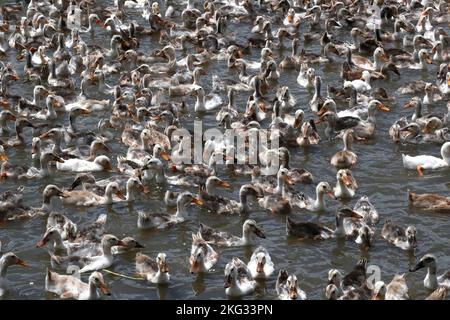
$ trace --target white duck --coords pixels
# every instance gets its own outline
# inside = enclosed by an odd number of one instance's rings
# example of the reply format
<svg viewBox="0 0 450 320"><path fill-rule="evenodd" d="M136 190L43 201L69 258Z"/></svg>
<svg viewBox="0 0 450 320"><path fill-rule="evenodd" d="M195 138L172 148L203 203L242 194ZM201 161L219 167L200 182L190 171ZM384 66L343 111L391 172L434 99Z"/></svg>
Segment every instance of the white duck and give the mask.
<svg viewBox="0 0 450 320"><path fill-rule="evenodd" d="M363 93L368 92L372 89L371 88L370 82L371 78L370 72L366 70L365 69L362 73L361 79L357 79L352 81L344 81L344 88L352 87L359 93Z"/></svg>
<svg viewBox="0 0 450 320"><path fill-rule="evenodd" d="M0 259L0 297L4 296L8 287L8 282L6 278L7 269L11 266L15 265L19 265L25 267L27 266L27 264L13 253L12 252L8 252L3 255Z"/></svg>
<svg viewBox="0 0 450 320"><path fill-rule="evenodd" d="M250 270L251 274L254 279L267 279L273 274L274 270L274 265L268 251L264 247L260 246L255 249L247 265L248 269Z"/></svg>
<svg viewBox="0 0 450 320"><path fill-rule="evenodd" d="M213 110L217 108L224 103L222 99L219 95L215 94L210 95L207 97L205 96L205 92L203 88L200 86L193 89L192 93L196 98L196 100L194 108L195 112L205 112Z"/></svg>
<svg viewBox="0 0 450 320"><path fill-rule="evenodd" d="M192 234L193 243L191 249L191 255L189 260L190 266L190 274L207 272L211 270L217 262L219 257L218 253L203 239L200 233Z"/></svg>
<svg viewBox="0 0 450 320"><path fill-rule="evenodd" d="M112 170L111 160L105 155L98 156L92 161L81 159L76 158L67 160L62 163L58 163L56 167L59 171L74 172L89 172L108 171Z"/></svg>
<svg viewBox="0 0 450 320"><path fill-rule="evenodd" d="M227 296L234 297L240 297L251 294L255 291L256 286L256 282L254 281L250 271L243 261L236 257L231 260L233 261L228 262L225 268L225 280L224 284L225 292Z"/></svg>
<svg viewBox="0 0 450 320"><path fill-rule="evenodd" d="M280 300L306 300L307 298L306 293L300 289L296 275L290 275L284 270L280 270L277 280L276 285L276 289L278 296Z"/></svg>
<svg viewBox="0 0 450 320"><path fill-rule="evenodd" d="M333 190L335 198L340 198L345 199L354 198L356 190L358 186L350 170L348 169L341 169L337 172L336 177L337 181L336 186Z"/></svg>
<svg viewBox="0 0 450 320"><path fill-rule="evenodd" d="M440 168L449 167L450 165L450 142L447 142L442 145L441 150L441 154L442 158L427 155L411 156L402 154L403 164L406 169L417 170L420 176L422 176L424 170L435 170Z"/></svg>
<svg viewBox="0 0 450 320"><path fill-rule="evenodd" d="M309 211L317 212L326 210L326 207L324 199L324 194L328 194L330 198L335 199L335 197L333 193L333 191L330 186L327 182L321 182L317 185L316 190L316 199L310 198L312 197L308 197L305 199L300 199L300 203L297 205L301 208L303 208Z"/></svg>
<svg viewBox="0 0 450 320"><path fill-rule="evenodd" d="M143 277L149 282L157 284L167 284L170 280L170 276L169 271L166 260L166 253L158 253L155 261L148 256L141 253L136 253L136 271L139 275Z"/></svg>
<svg viewBox="0 0 450 320"><path fill-rule="evenodd" d="M71 298L78 300L95 300L99 299L98 288L105 295L111 295L101 273L96 271L91 274L89 278L89 283L85 283L77 277L72 275L61 275L48 269L45 280L45 290L57 294L60 298L65 299Z"/></svg>

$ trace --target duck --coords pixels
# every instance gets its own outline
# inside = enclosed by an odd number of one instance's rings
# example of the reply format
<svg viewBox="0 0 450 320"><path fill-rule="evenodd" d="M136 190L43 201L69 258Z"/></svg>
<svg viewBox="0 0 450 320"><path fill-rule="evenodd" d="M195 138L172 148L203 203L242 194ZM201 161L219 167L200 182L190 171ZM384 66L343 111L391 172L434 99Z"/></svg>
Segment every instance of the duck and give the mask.
<svg viewBox="0 0 450 320"><path fill-rule="evenodd" d="M96 271L110 267L113 263L114 258L111 249L114 246L121 246L124 244L115 236L110 234L106 234L102 236L101 241L102 251L101 255L87 256L72 256L64 257L58 256L51 254L51 260L53 265L57 265L61 266L64 262L68 261L69 265L73 265L71 264L82 266L78 273L82 273Z"/></svg>
<svg viewBox="0 0 450 320"><path fill-rule="evenodd" d="M450 142L447 142L442 145L441 150L441 158L436 157L427 155L411 156L402 154L403 166L407 169L413 170L417 170L419 176L423 176L424 170L434 170L442 168L450 167Z"/></svg>
<svg viewBox="0 0 450 320"><path fill-rule="evenodd" d="M408 200L409 205L413 207L428 211L450 211L450 197L445 196L437 194L427 193L419 194L408 190L407 194Z"/></svg>
<svg viewBox="0 0 450 320"><path fill-rule="evenodd" d="M335 199L332 188L330 186L327 182L319 182L316 188L316 199L310 198L312 197L307 197L303 196L299 201L298 207L303 208L309 211L315 212L326 211L326 205L324 199L324 195L327 194L330 198Z"/></svg>
<svg viewBox="0 0 450 320"><path fill-rule="evenodd" d="M253 252L247 265L248 269L249 269L252 276L254 280L263 279L267 279L273 274L274 270L274 265L268 251L263 247L259 245Z"/></svg>
<svg viewBox="0 0 450 320"><path fill-rule="evenodd" d="M250 246L256 244L256 237L265 238L265 235L260 226L252 219L247 219L244 223L242 229L242 236L240 237L236 236L224 231L219 231L208 226L200 222L199 232L202 236L208 243L217 245L218 246L232 247L241 246Z"/></svg>
<svg viewBox="0 0 450 320"><path fill-rule="evenodd" d="M325 101L321 94L321 79L320 75L315 77L314 88L314 94L312 98L309 103L311 110L316 113L321 109Z"/></svg>
<svg viewBox="0 0 450 320"><path fill-rule="evenodd" d="M333 190L335 198L339 198L343 199L354 198L356 190L358 186L350 170L346 169L341 169L337 171L336 177L337 181L336 186Z"/></svg>
<svg viewBox="0 0 450 320"><path fill-rule="evenodd" d="M417 231L414 226L408 226L406 229L397 225L393 224L391 220L389 219L384 222L381 232L381 235L384 239L405 251L414 251L417 246L417 241L416 237Z"/></svg>
<svg viewBox="0 0 450 320"><path fill-rule="evenodd" d="M98 291L99 290L105 295L109 296L111 294L107 286L101 273L96 271L92 273L89 277L88 283L84 283L80 278L72 275L61 275L47 268L45 280L45 290L55 294L64 299L89 300L96 300L100 298Z"/></svg>
<svg viewBox="0 0 450 320"><path fill-rule="evenodd" d="M367 224L372 226L378 223L379 221L379 214L374 205L370 202L368 197L367 195L363 195L355 204L353 208L354 212L355 211L362 216L363 216L363 221Z"/></svg>
<svg viewBox="0 0 450 320"><path fill-rule="evenodd" d="M78 190L64 191L62 198L63 205L83 206L87 207L90 206L109 205L118 200L114 200L113 195L115 195L122 200L126 200L117 182L110 182L106 187L104 196L97 195L97 194L91 191Z"/></svg>
<svg viewBox="0 0 450 320"><path fill-rule="evenodd" d="M190 269L190 273L193 274L203 273L211 271L213 267L217 264L219 256L217 252L202 238L201 232L196 234L192 234L192 239L191 254L189 259Z"/></svg>
<svg viewBox="0 0 450 320"><path fill-rule="evenodd" d="M366 70L365 69L362 73L361 79L358 79L350 81L344 81L344 88L351 87L359 93L364 93L369 92L372 88L370 82L371 78L371 74Z"/></svg>
<svg viewBox="0 0 450 320"><path fill-rule="evenodd" d="M19 179L41 179L50 176L52 172L50 170L50 164L55 162L60 164L65 162L65 160L51 152L41 153L40 160L40 168L30 167L25 173L18 176Z"/></svg>
<svg viewBox="0 0 450 320"><path fill-rule="evenodd" d="M432 254L427 253L408 271L414 272L423 268L427 268L427 273L424 279L423 283L425 288L431 290L436 290L440 286L448 288L450 285L450 274L448 271L439 276L436 275L437 269L437 258Z"/></svg>
<svg viewBox="0 0 450 320"><path fill-rule="evenodd" d="M307 296L305 292L299 287L298 282L296 275L290 274L285 270L280 270L277 278L276 285L276 290L279 300L306 300Z"/></svg>
<svg viewBox="0 0 450 320"><path fill-rule="evenodd" d="M255 290L256 286L256 282L253 278L250 271L243 261L236 257L234 257L225 267L225 277L224 286L226 295L230 297L240 297L252 294Z"/></svg>
<svg viewBox="0 0 450 320"><path fill-rule="evenodd" d="M170 278L169 269L167 265L166 253L158 253L155 260L146 255L139 252L136 255L136 273L151 283L158 284L167 284L170 282Z"/></svg>
<svg viewBox="0 0 450 320"><path fill-rule="evenodd" d="M346 232L344 226L344 218L349 218L362 219L362 216L348 207L343 207L336 212L336 229L334 230L322 225L312 222L302 222L296 221L290 217L286 217L286 232L288 236L295 237L300 239L304 239L323 240L333 238L346 238Z"/></svg>
<svg viewBox="0 0 450 320"><path fill-rule="evenodd" d="M440 287L439 287L428 296L425 300L443 300L445 299L447 295L448 289L447 287L442 286Z"/></svg>
<svg viewBox="0 0 450 320"><path fill-rule="evenodd" d="M215 94L210 95L208 98L205 95L204 89L200 86L193 89L192 94L196 97L196 101L194 107L195 112L205 112L217 109L217 108L223 104L223 101L221 97Z"/></svg>
<svg viewBox="0 0 450 320"><path fill-rule="evenodd" d="M410 298L408 292L408 287L406 281L406 274L400 274L402 275L396 274L387 286L383 281L377 281L374 286L372 300L409 300Z"/></svg>
<svg viewBox="0 0 450 320"><path fill-rule="evenodd" d="M348 168L354 166L356 163L358 158L356 154L351 150L351 144L353 140L353 129L347 129L344 133L343 138L344 146L343 150L338 152L332 157L330 162L333 166L337 168L342 169Z"/></svg>
<svg viewBox="0 0 450 320"><path fill-rule="evenodd" d="M10 252L3 254L0 258L0 297L3 297L6 293L8 289L8 281L6 277L8 268L11 266L18 265L23 267L27 267L28 266L26 262L18 257L17 255L11 252Z"/></svg>
<svg viewBox="0 0 450 320"><path fill-rule="evenodd" d="M161 213L155 213L142 211L138 211L138 216L137 225L139 229L152 229L156 228L161 229L166 228L175 224L183 222L186 220L188 212L187 211L188 206L192 203L201 206L205 203L200 199L189 192L183 192L178 195L176 202L177 210L175 214Z"/></svg>
<svg viewBox="0 0 450 320"><path fill-rule="evenodd" d="M305 65L304 63L300 65L300 70L297 78L297 82L300 86L305 88L309 90L313 88L314 86L316 74L315 73L315 69L311 67L308 67L306 63Z"/></svg>
<svg viewBox="0 0 450 320"><path fill-rule="evenodd" d="M65 160L64 162L57 164L57 170L65 172L90 172L109 171L113 170L110 159L106 155L101 155L96 157L93 161L86 160L77 158Z"/></svg>

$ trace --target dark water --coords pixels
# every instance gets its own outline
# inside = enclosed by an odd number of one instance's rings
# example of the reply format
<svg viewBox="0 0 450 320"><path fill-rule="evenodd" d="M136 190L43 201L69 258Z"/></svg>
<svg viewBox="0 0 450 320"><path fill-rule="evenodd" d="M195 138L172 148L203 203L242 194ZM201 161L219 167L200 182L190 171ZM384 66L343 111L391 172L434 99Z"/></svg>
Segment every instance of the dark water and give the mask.
<svg viewBox="0 0 450 320"><path fill-rule="evenodd" d="M449 220L447 215L417 211L408 207L406 192L408 188L415 191L449 194L449 170L427 172L422 178L402 167L401 153L439 155L440 147L435 145L403 146L392 143L388 135L388 128L397 119L413 111L400 108L411 97L397 95L395 102L389 104L391 113L378 113L376 138L371 142L354 144L354 150L360 160L352 171L359 185L356 198L347 203L352 206L363 195L368 195L380 215L373 247L367 255L370 264L380 266L383 280L388 283L395 274L407 272L410 263L414 258L383 240L379 234L384 219L392 219L395 224L416 226L418 233L418 246L416 254L419 258L426 253L432 253L438 257L438 270L443 271L450 263ZM167 211L162 200L165 190L153 185L152 191L131 205L117 204L88 209L64 208L60 209L75 222L82 223L95 220L100 213L108 213L108 230L119 237L132 236L145 246L144 253L154 257L159 252L166 252L172 278L170 285L160 287L141 281L135 281L104 274L114 299L226 299L223 283L223 267L235 255L247 263L253 248L219 248L220 259L214 271L202 276L190 276L188 263L192 232L196 232L199 222L237 234L241 234L242 219L238 217L216 217L194 205L190 210L190 220L167 230L142 232L137 229L135 211L139 208L161 213ZM267 238L261 241L271 254L277 271L282 268L298 275L301 287L311 299L323 299L328 269L336 268L344 272L349 272L362 254L354 242L333 240L314 242L304 242L287 239L285 235L285 217L271 215L255 206L250 216L262 226ZM31 221L0 224L0 238L6 251L13 251L30 264L29 268L10 268L8 275L12 288L5 299L54 299L54 295L44 292L45 269L50 265L47 250L34 248L45 230L46 219L36 219ZM291 149L291 166L307 168L314 176L315 182L326 181L335 186L335 170L329 163L331 156L342 148L342 143L322 141L319 145L308 149ZM34 206L41 205L41 192L48 183L68 188L74 175L58 174L46 179L26 183L25 203ZM403 69L401 79L373 83L373 87L382 86L393 96L396 88L409 80L418 79L434 82L437 67L433 64L427 73ZM287 84L308 118L312 116L308 103L313 94L298 86L296 80L298 71L283 71L280 83ZM322 75L324 96L326 84L341 86L340 63L314 66L317 74ZM217 74L230 79L236 79L236 71L228 71L225 61L209 63L208 73L200 82L208 93L211 88L211 75ZM422 283L425 270L406 275L411 298L424 298L427 294ZM134 252L117 257L111 271L134 276ZM31 164L31 131L27 128L27 148L7 151L12 162ZM225 195L237 200L239 187L250 179L232 177L221 167L217 175L233 184L234 192ZM244 42L251 32L248 23L231 22L228 30L235 33L237 42ZM274 274L256 295L245 297L269 299L276 298ZM341 203L326 199L330 211L320 217L320 221L330 226L334 225L334 211ZM109 46L109 38L99 28L94 39L86 35L81 35L88 44L96 43L105 47ZM19 81L11 87L13 93L32 98L32 87ZM141 39L140 52L148 52L158 46L157 39L146 36ZM79 121L81 129L95 130L98 117L94 115ZM129 8L127 17L147 26L140 14L141 8ZM111 158L115 163L116 155L125 154L127 149L113 141L110 145L114 152ZM239 111L244 111L247 94L242 92L235 98ZM14 50L7 57L17 68L19 75L23 73L23 63L16 62ZM214 113L203 117L204 127L216 125ZM195 118L192 112L180 120L184 126L191 127ZM299 185L298 189L314 196L315 185L307 186ZM16 182L6 181L0 185L0 192L13 188ZM437 103L433 108L434 112L442 113L446 111L445 103ZM259 62L260 51L254 48L252 55L244 58ZM315 218L310 213L298 211L305 220ZM189 110L193 110L195 100L189 96L187 103ZM117 78L108 76L107 83L114 85ZM319 51L318 45L311 45L306 50ZM289 54L290 43L285 41L285 52ZM346 31L340 31L339 36L347 40ZM97 180L108 176L104 174L96 174ZM102 1L108 7L112 6L111 1ZM181 59L182 55L179 51L176 58Z"/></svg>

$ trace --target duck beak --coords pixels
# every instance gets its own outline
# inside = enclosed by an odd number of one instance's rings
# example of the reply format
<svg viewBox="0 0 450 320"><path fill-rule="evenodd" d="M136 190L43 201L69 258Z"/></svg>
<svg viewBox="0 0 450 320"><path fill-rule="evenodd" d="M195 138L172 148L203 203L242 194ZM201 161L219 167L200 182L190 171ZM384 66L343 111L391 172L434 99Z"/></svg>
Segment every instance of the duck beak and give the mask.
<svg viewBox="0 0 450 320"><path fill-rule="evenodd" d="M342 180L346 186L351 186L353 184L351 180L351 178L350 178L346 175L345 174L342 178Z"/></svg>
<svg viewBox="0 0 450 320"><path fill-rule="evenodd" d="M160 151L162 152L160 154L163 159L167 161L171 161L169 160L171 159L168 153L164 151Z"/></svg>
<svg viewBox="0 0 450 320"><path fill-rule="evenodd" d="M192 203L196 204L200 206L204 205L204 203L201 199L194 197L193 198L191 201L191 203Z"/></svg>
<svg viewBox="0 0 450 320"><path fill-rule="evenodd" d="M258 104L259 109L263 112L266 112L267 110L266 105L263 103L259 103L261 104Z"/></svg>
<svg viewBox="0 0 450 320"><path fill-rule="evenodd" d="M135 248L144 248L146 247L140 244L141 243L136 242Z"/></svg>
<svg viewBox="0 0 450 320"><path fill-rule="evenodd" d="M166 263L164 262L162 263L160 268L162 273L168 273L169 271L169 269Z"/></svg>
<svg viewBox="0 0 450 320"><path fill-rule="evenodd" d="M56 156L54 157L54 161L61 163L64 163L65 162L64 159L60 158L62 157Z"/></svg>
<svg viewBox="0 0 450 320"><path fill-rule="evenodd" d="M97 25L102 26L103 24L100 19L96 19L95 22Z"/></svg>
<svg viewBox="0 0 450 320"><path fill-rule="evenodd" d="M58 196L65 198L68 198L69 196L67 193L60 191L57 193L57 197Z"/></svg>
<svg viewBox="0 0 450 320"><path fill-rule="evenodd" d="M388 62L389 60L389 58L384 54L383 53L380 57L380 60L384 62Z"/></svg>
<svg viewBox="0 0 450 320"><path fill-rule="evenodd" d="M336 198L332 192L331 191L327 193L330 198L334 200L336 200Z"/></svg>
<svg viewBox="0 0 450 320"><path fill-rule="evenodd" d="M18 75L17 74L13 74L11 78L11 80L16 81L20 79Z"/></svg>
<svg viewBox="0 0 450 320"><path fill-rule="evenodd" d="M413 103L409 102L407 103L402 107L405 108L409 108L413 107Z"/></svg>
<svg viewBox="0 0 450 320"><path fill-rule="evenodd" d="M124 200L126 200L126 198L122 191L118 190L120 191L118 191L115 193L118 198Z"/></svg>
<svg viewBox="0 0 450 320"><path fill-rule="evenodd" d="M100 283L99 286L100 289L103 294L106 295L110 296L111 294L108 288L105 283Z"/></svg>
<svg viewBox="0 0 450 320"><path fill-rule="evenodd" d="M123 241L119 240L117 243L117 246L121 246L125 247L126 245Z"/></svg>
<svg viewBox="0 0 450 320"><path fill-rule="evenodd" d="M261 273L264 272L264 264L261 262L257 262L257 266L256 271L257 273Z"/></svg>
<svg viewBox="0 0 450 320"><path fill-rule="evenodd" d="M361 219L364 217L362 216L358 213L355 211L353 211L351 215L352 218Z"/></svg>
<svg viewBox="0 0 450 320"><path fill-rule="evenodd" d="M224 287L225 288L229 288L231 284L231 275L229 275L225 278Z"/></svg>
<svg viewBox="0 0 450 320"><path fill-rule="evenodd" d="M295 183L289 176L285 176L284 179L287 184L291 185L295 185Z"/></svg>
<svg viewBox="0 0 450 320"><path fill-rule="evenodd" d="M81 109L81 114L90 114L91 112L91 110L87 109Z"/></svg>
<svg viewBox="0 0 450 320"><path fill-rule="evenodd" d="M36 245L37 248L40 248L46 245L46 243L50 240L46 238L42 238L44 239L39 240Z"/></svg>
<svg viewBox="0 0 450 320"><path fill-rule="evenodd" d="M197 260L194 258L195 259L191 259L190 273L193 274L199 273L198 272L199 268L199 264Z"/></svg>
<svg viewBox="0 0 450 320"><path fill-rule="evenodd" d="M414 267L409 269L410 272L414 272L425 267L425 263L424 265L423 261L419 261Z"/></svg>
<svg viewBox="0 0 450 320"><path fill-rule="evenodd" d="M291 23L293 22L293 16L289 15L287 18L288 22Z"/></svg>
<svg viewBox="0 0 450 320"><path fill-rule="evenodd" d="M18 259L16 263L16 264L21 266L24 267L28 267L28 265L24 260L20 259Z"/></svg>
<svg viewBox="0 0 450 320"><path fill-rule="evenodd" d="M390 111L390 108L384 105L384 104L380 104L379 103L378 108L383 111L388 112Z"/></svg>
<svg viewBox="0 0 450 320"><path fill-rule="evenodd" d="M156 121L161 120L161 115L158 115L151 117L151 119Z"/></svg>
<svg viewBox="0 0 450 320"><path fill-rule="evenodd" d="M256 227L255 229L255 233L258 237L263 238L265 239L266 237L262 230L260 228Z"/></svg>
<svg viewBox="0 0 450 320"><path fill-rule="evenodd" d="M425 59L427 60L426 61L428 64L432 64L433 63L431 59L429 57Z"/></svg>
<svg viewBox="0 0 450 320"><path fill-rule="evenodd" d="M4 162L8 160L8 158L5 154L1 154L0 157L0 161L3 161Z"/></svg>
<svg viewBox="0 0 450 320"><path fill-rule="evenodd" d="M225 181L220 181L219 184L220 187L227 188L231 188L231 187L230 183L229 183Z"/></svg>
<svg viewBox="0 0 450 320"><path fill-rule="evenodd" d="M298 298L298 294L297 289L296 287L289 287L289 297L294 300L296 300Z"/></svg>

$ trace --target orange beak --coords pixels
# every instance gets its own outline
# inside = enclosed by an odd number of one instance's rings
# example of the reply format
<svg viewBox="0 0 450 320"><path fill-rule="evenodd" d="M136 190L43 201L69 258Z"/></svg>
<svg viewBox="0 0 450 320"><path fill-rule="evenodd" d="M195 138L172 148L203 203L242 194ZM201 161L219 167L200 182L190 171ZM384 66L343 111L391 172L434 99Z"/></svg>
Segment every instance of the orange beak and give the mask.
<svg viewBox="0 0 450 320"><path fill-rule="evenodd" d="M432 64L432 60L429 58L427 58L426 61L428 64Z"/></svg>
<svg viewBox="0 0 450 320"><path fill-rule="evenodd" d="M87 109L83 109L81 110L82 114L90 114L91 112L91 110Z"/></svg>
<svg viewBox="0 0 450 320"><path fill-rule="evenodd" d="M37 242L36 246L37 248L41 248L41 247L45 246L48 241L49 240L44 238Z"/></svg>
<svg viewBox="0 0 450 320"><path fill-rule="evenodd" d="M260 262L257 263L257 267L256 269L257 273L261 273L264 272L264 264Z"/></svg>
<svg viewBox="0 0 450 320"><path fill-rule="evenodd" d="M289 15L287 18L288 22L291 23L293 22L293 16Z"/></svg>
<svg viewBox="0 0 450 320"><path fill-rule="evenodd" d="M330 198L334 200L336 199L333 193L331 192L329 192L327 193Z"/></svg>
<svg viewBox="0 0 450 320"><path fill-rule="evenodd" d="M264 103L261 103L257 106L259 107L261 111L266 112L267 109Z"/></svg>
<svg viewBox="0 0 450 320"><path fill-rule="evenodd" d="M383 111L388 112L390 111L390 108L384 105L385 104L380 104L378 107L379 109Z"/></svg>
<svg viewBox="0 0 450 320"><path fill-rule="evenodd" d="M111 295L111 294L107 286L105 285L107 284L101 283L99 286L99 287L101 291L104 295Z"/></svg>
<svg viewBox="0 0 450 320"><path fill-rule="evenodd" d="M164 273L168 273L169 271L169 269L166 263L163 263L161 266L161 272Z"/></svg>
<svg viewBox="0 0 450 320"><path fill-rule="evenodd" d="M12 75L11 79L15 81L20 79L18 75L17 74L13 74L15 75Z"/></svg>
<svg viewBox="0 0 450 320"><path fill-rule="evenodd" d="M199 269L199 263L195 260L193 258L189 259L191 260L190 263L191 261L190 272L191 274L195 274L198 273ZM195 261L192 261L193 260Z"/></svg>
<svg viewBox="0 0 450 320"><path fill-rule="evenodd" d="M168 153L164 151L160 151L162 152L160 154L163 159L167 161L171 161L169 160L171 159Z"/></svg>
<svg viewBox="0 0 450 320"><path fill-rule="evenodd" d="M231 186L228 182L224 181L220 181L218 185L224 188L231 188Z"/></svg>
<svg viewBox="0 0 450 320"><path fill-rule="evenodd" d="M126 244L120 240L117 242L117 246L126 246Z"/></svg>
<svg viewBox="0 0 450 320"><path fill-rule="evenodd" d="M126 200L126 198L122 191L121 192L120 190L116 192L116 195L119 199Z"/></svg>
<svg viewBox="0 0 450 320"><path fill-rule="evenodd" d="M409 108L413 107L413 104L410 102L406 103L403 107L404 108Z"/></svg>
<svg viewBox="0 0 450 320"><path fill-rule="evenodd" d="M350 178L346 175L345 174L342 178L343 181L346 186L348 186L352 185L352 182Z"/></svg>
<svg viewBox="0 0 450 320"><path fill-rule="evenodd" d="M24 267L28 267L28 265L24 260L20 259L19 258L16 264Z"/></svg>
<svg viewBox="0 0 450 320"><path fill-rule="evenodd" d="M191 203L193 203L201 206L204 205L204 202L198 198L194 197L191 201Z"/></svg>
<svg viewBox="0 0 450 320"><path fill-rule="evenodd" d="M384 62L388 62L389 61L388 57L384 54L380 56L380 60Z"/></svg>
<svg viewBox="0 0 450 320"><path fill-rule="evenodd" d="M8 158L5 154L1 154L0 157L0 161L7 161L8 159Z"/></svg>

